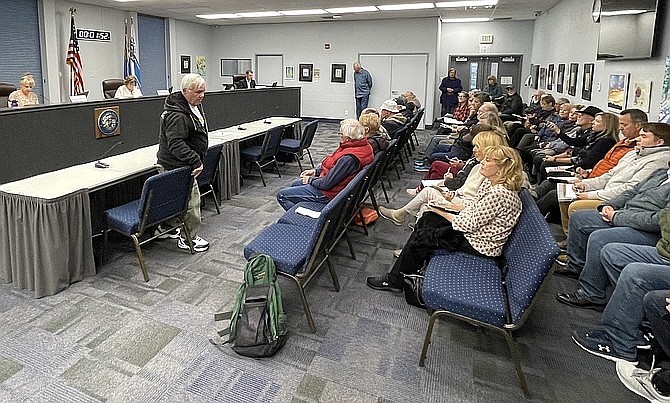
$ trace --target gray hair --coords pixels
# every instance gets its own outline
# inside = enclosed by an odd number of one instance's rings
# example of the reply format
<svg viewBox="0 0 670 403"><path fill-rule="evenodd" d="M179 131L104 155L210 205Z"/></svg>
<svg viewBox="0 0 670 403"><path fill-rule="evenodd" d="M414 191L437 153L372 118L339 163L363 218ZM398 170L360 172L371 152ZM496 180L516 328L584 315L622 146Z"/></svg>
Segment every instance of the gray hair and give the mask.
<svg viewBox="0 0 670 403"><path fill-rule="evenodd" d="M199 87L206 82L205 81L204 78L197 74L192 73L184 75L181 81L181 90L183 91L186 89L191 89Z"/></svg>
<svg viewBox="0 0 670 403"><path fill-rule="evenodd" d="M357 140L365 138L365 130L362 124L356 119L350 118L341 121L340 126L340 132L345 136L353 140Z"/></svg>

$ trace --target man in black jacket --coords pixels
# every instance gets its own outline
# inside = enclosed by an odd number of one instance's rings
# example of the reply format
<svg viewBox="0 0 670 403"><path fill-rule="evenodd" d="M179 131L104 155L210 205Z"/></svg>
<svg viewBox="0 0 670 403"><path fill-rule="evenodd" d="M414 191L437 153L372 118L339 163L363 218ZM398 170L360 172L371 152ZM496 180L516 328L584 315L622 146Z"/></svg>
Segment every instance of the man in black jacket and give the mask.
<svg viewBox="0 0 670 403"><path fill-rule="evenodd" d="M506 94L503 99L502 103L499 109L500 113L500 116L503 121L517 119L512 116L513 114L520 115L522 111L523 107L523 101L520 95L516 92L516 88L509 84L506 88Z"/></svg>
<svg viewBox="0 0 670 403"><path fill-rule="evenodd" d="M256 83L254 79L254 74L252 70L247 70L245 73L245 78L237 82L236 87L239 89L247 89L254 88L256 87Z"/></svg>
<svg viewBox="0 0 670 403"><path fill-rule="evenodd" d="M181 92L175 92L168 96L164 105L164 111L161 115L161 123L159 135L158 164L163 170L170 170L186 166L191 167L194 178L198 176L203 170L203 161L208 149L208 131L204 113L201 104L205 95L205 80L197 74L186 74L181 81ZM197 181L194 180L187 212L184 220L193 241L193 247L196 252L202 252L208 249L209 242L199 237L197 233L201 223L200 204L200 196ZM185 238L179 234L167 234L171 238L179 238L177 245L180 249L186 250L190 249Z"/></svg>

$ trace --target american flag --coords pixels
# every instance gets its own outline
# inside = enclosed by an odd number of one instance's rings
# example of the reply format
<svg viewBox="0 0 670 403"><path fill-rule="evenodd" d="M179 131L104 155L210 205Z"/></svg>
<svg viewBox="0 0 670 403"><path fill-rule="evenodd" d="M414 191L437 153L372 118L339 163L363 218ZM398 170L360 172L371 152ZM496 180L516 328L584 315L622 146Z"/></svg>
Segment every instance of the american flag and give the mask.
<svg viewBox="0 0 670 403"><path fill-rule="evenodd" d="M131 17L130 35L128 31L128 25L126 19L125 30L125 42L124 65L124 77L135 76L137 80L137 86L141 88L141 80L140 65L135 52L135 41L132 35L132 29L133 21Z"/></svg>
<svg viewBox="0 0 670 403"><path fill-rule="evenodd" d="M78 41L76 35L76 31L74 19L74 15L71 15L71 34L67 54L66 62L70 67L70 95L78 95L83 93L84 91L83 70Z"/></svg>

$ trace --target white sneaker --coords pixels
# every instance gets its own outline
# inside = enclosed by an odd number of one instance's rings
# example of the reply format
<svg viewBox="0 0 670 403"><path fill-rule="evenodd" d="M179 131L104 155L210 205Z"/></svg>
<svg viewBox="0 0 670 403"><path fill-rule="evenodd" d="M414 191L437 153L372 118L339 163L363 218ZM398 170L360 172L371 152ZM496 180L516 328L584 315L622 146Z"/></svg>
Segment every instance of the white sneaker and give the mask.
<svg viewBox="0 0 670 403"><path fill-rule="evenodd" d="M197 236L193 240L193 248L195 252L203 252L209 249L209 242ZM178 248L184 250L191 251L187 244L186 240L180 237L177 243Z"/></svg>
<svg viewBox="0 0 670 403"><path fill-rule="evenodd" d="M159 225L155 231L154 234L159 239L178 239L180 236L180 228L177 228L171 231L165 233L161 235L157 235L165 231L166 230Z"/></svg>
<svg viewBox="0 0 670 403"><path fill-rule="evenodd" d="M651 382L653 375L661 369L659 368L653 369L649 371L644 370L637 367L632 363L624 361L617 361L616 366L616 372L621 382L630 390L640 396L645 398L651 402L659 402L670 401L670 398L660 395Z"/></svg>

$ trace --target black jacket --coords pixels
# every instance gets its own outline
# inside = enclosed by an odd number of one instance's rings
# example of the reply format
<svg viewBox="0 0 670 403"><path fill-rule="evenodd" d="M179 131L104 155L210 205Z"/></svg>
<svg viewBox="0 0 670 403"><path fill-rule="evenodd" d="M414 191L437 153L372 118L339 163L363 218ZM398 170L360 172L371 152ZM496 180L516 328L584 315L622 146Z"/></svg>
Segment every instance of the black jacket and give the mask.
<svg viewBox="0 0 670 403"><path fill-rule="evenodd" d="M514 114L521 115L523 107L523 102L521 96L516 92L511 95L506 95L502 104L500 108L500 114L506 114L510 115Z"/></svg>
<svg viewBox="0 0 670 403"><path fill-rule="evenodd" d="M237 82L236 87L237 88L239 89L254 88L256 87L256 83L255 80L251 80L250 85L250 87L247 87L247 83L246 79L242 79Z"/></svg>
<svg viewBox="0 0 670 403"><path fill-rule="evenodd" d="M161 122L159 136L159 148L157 153L158 163L167 170L175 169L184 166L188 166L194 169L200 166L208 149L208 131L204 112L201 106L197 106L205 123L200 122L196 115L192 112L188 103L181 92L175 92L167 97L164 104L164 111L161 115Z"/></svg>

